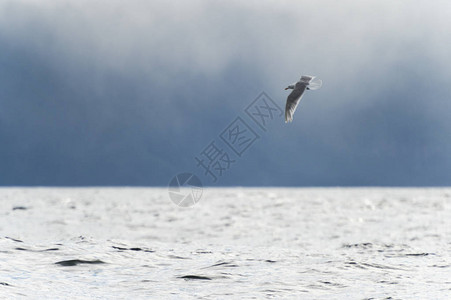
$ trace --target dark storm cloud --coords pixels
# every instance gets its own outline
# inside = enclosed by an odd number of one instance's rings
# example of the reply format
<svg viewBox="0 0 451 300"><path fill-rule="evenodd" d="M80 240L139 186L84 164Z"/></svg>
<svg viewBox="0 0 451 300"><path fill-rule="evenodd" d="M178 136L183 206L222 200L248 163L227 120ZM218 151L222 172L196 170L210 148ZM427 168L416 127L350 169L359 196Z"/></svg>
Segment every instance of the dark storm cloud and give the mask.
<svg viewBox="0 0 451 300"><path fill-rule="evenodd" d="M187 2L131 1L125 5L118 1L98 2L83 1L39 2L4 1L0 6L0 144L0 185L165 185L176 172L196 170L194 156L213 139L264 89L283 107L286 94L282 89L303 74L319 75L324 81L323 89L306 94L296 113L294 123L287 125L280 120L218 183L225 185L449 185L451 179L449 102L450 90L450 7L445 1L431 6L425 1L414 1L416 5L383 1L327 3L297 2L257 2L253 3L193 1Z"/></svg>

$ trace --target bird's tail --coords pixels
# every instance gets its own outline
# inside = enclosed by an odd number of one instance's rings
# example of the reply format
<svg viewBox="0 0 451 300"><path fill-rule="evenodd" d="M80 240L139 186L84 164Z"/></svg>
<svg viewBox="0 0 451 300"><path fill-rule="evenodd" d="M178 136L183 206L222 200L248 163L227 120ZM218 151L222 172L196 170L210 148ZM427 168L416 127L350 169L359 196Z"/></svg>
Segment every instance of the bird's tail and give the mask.
<svg viewBox="0 0 451 300"><path fill-rule="evenodd" d="M320 88L321 88L322 84L322 80L320 79L315 79L311 81L307 87L308 90L316 90Z"/></svg>

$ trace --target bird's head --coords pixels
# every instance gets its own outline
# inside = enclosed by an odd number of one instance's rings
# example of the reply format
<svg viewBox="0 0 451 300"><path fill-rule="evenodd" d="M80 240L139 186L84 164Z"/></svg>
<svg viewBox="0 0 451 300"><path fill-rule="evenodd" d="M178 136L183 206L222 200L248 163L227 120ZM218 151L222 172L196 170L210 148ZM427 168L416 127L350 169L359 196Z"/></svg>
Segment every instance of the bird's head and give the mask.
<svg viewBox="0 0 451 300"><path fill-rule="evenodd" d="M292 89L294 89L294 85L290 85L286 87L285 90Z"/></svg>

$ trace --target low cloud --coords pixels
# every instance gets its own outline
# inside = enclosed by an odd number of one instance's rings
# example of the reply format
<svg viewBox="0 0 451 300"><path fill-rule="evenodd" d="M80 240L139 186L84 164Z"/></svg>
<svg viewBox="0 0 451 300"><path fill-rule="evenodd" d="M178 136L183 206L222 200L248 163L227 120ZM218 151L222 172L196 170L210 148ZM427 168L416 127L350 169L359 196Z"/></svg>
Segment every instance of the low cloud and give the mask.
<svg viewBox="0 0 451 300"><path fill-rule="evenodd" d="M58 178L57 184L165 184L168 174L191 167L191 158L255 96L264 89L282 105L287 94L281 89L303 74L319 75L324 81L323 89L306 95L289 128L283 124L276 128L280 136L270 136L291 153L301 153L308 161L316 161L319 174L311 181L304 159L293 163L277 153L279 147L255 148L256 156L267 160L267 167L275 176L265 175L265 184L284 184L284 170L290 164L299 180L290 184L410 184L444 184L451 179L445 172L451 163L447 152L438 149L450 149L450 144L446 138L451 133L448 79L450 75L451 4L444 1L431 5L426 1L403 2L381 1L327 1L319 3L310 1L250 1L243 3L236 1L130 1L125 4L121 1L4 1L0 4L1 82L0 142L9 144L3 148L1 164L8 167L1 177L4 184L51 184ZM242 173L223 181L224 184L259 184L259 178ZM401 165L386 182L383 171L390 170L397 159ZM120 169L119 174L112 175L112 169ZM414 177L403 181L403 174ZM423 166L412 171L409 166ZM376 162L365 166L370 159Z"/></svg>

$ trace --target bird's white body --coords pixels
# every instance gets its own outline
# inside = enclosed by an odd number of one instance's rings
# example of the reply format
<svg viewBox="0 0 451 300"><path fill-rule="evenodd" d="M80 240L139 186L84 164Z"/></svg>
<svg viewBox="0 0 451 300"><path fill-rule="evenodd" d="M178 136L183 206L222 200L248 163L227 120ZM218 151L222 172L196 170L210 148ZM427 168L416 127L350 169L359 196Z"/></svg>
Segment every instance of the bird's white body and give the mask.
<svg viewBox="0 0 451 300"><path fill-rule="evenodd" d="M288 95L286 104L285 115L285 122L292 122L294 113L302 96L306 89L309 90L314 90L319 89L322 85L322 81L319 79L317 79L314 82L315 76L303 75L299 81L294 84L288 86L286 89L293 89L293 91Z"/></svg>

